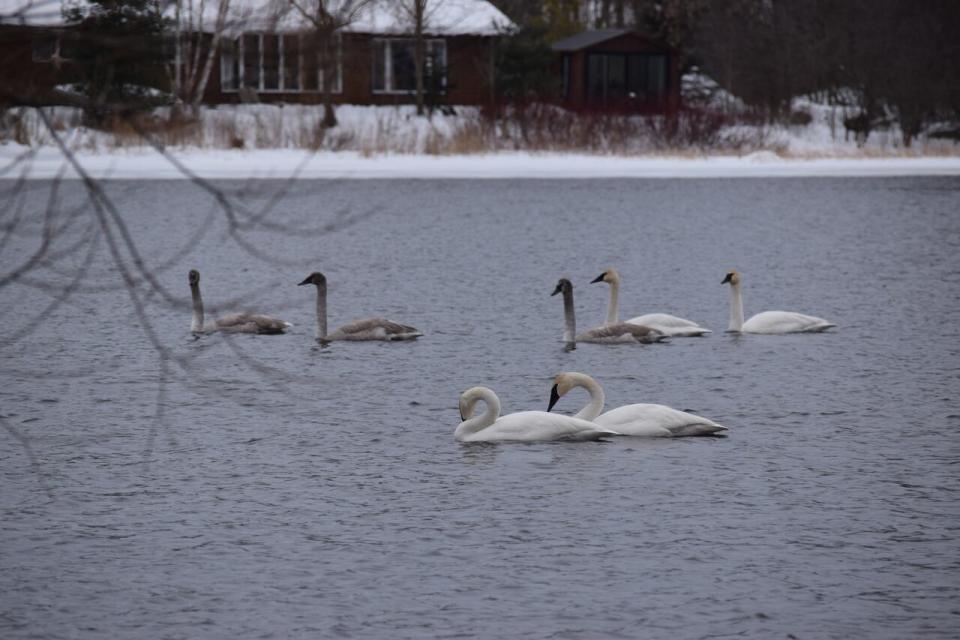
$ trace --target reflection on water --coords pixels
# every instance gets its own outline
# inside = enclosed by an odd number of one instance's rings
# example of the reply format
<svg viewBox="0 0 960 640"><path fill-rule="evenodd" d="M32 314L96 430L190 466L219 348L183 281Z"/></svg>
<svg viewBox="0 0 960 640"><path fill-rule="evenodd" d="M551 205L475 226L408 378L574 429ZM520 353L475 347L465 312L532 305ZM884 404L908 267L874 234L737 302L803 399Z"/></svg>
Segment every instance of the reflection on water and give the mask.
<svg viewBox="0 0 960 640"><path fill-rule="evenodd" d="M947 285L959 277L958 179L907 179L297 182L265 219L301 233L248 232L238 246L207 197L181 183L113 183L109 189L161 284L184 301L179 309L149 300L149 318L171 356L166 375L103 250L85 280L25 338L0 350L5 445L0 453L2 637L565 637L951 637L957 625L957 488L958 298ZM546 408L553 377L562 370L583 370L603 383L609 406L654 401L708 417L732 428L728 438L502 446L454 442L459 393L479 383L495 389L506 412ZM585 285L609 265L620 271L622 316L669 312L714 329L709 337L645 346L564 345L562 311L547 294L560 276L575 283L578 324L587 329L604 321L608 290ZM295 285L312 269L326 273L331 327L370 314L412 323L427 334L415 343L315 344L312 301ZM284 336L191 336L186 272L200 269L209 313L231 300L288 318L296 326ZM742 272L746 316L768 308L794 310L834 320L840 327L821 335L761 336L727 334L729 291L718 282L732 266ZM0 312L12 332L45 310L57 290L26 281L0 289ZM82 255L31 276L66 287ZM260 212L277 184L245 184L251 208ZM14 265L33 248L20 235L3 259ZM573 412L587 400L578 390L560 407ZM82 203L78 185L66 184L63 201ZM38 184L27 204L46 202Z"/></svg>

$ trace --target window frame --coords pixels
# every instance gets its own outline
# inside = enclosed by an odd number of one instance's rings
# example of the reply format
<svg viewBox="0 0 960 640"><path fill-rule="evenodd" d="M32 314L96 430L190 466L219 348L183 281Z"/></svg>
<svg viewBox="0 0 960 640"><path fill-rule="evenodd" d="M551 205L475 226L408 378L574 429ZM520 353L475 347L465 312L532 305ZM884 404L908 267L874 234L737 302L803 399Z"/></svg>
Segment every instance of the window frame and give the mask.
<svg viewBox="0 0 960 640"><path fill-rule="evenodd" d="M398 89L393 87L394 71L393 67L392 42L415 42L415 38L406 36L398 37L379 37L371 39L371 90L374 95L403 95L407 96L416 94L416 87L409 89ZM426 58L425 70L431 59L429 49L438 45L442 53L442 70L440 95L445 95L448 88L448 80L449 64L447 38L424 38ZM383 44L383 72L384 88L377 88L376 67L378 50L381 43Z"/></svg>
<svg viewBox="0 0 960 640"><path fill-rule="evenodd" d="M45 31L36 35L31 38L31 62L41 64L58 64L66 62L71 62L72 58L62 55L64 38L62 32L58 31ZM38 48L40 43L51 44L50 54L44 57L38 55Z"/></svg>
<svg viewBox="0 0 960 640"><path fill-rule="evenodd" d="M310 34L301 32L285 33L258 31L256 32L244 32L229 40L232 48L228 51L222 45L220 52L220 87L222 93L238 93L242 89L250 89L260 94L272 95L281 94L322 94L325 89L325 79L318 49L314 51L317 57L317 77L316 88L304 88L308 83L304 82L305 65L304 60L309 54L305 45ZM277 74L277 88L265 88L264 49L264 36L274 36L278 37ZM251 36L257 36L258 82L256 87L247 87L244 83L244 74L245 39ZM298 41L297 51L298 61L297 67L298 79L296 88L286 87L286 74L285 41L295 37ZM343 93L342 52L342 37L338 32L335 37L335 79L330 93L339 94Z"/></svg>

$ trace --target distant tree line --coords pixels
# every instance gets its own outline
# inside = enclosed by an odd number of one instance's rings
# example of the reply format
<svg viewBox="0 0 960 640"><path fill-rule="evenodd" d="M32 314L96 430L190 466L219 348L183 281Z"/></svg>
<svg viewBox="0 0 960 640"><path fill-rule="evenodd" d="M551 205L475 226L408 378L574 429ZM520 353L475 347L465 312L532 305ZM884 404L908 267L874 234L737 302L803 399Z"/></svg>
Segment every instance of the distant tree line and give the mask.
<svg viewBox="0 0 960 640"><path fill-rule="evenodd" d="M509 96L556 90L543 79L550 77L531 65L516 65L517 58L541 65L546 57L532 53L548 51L550 43L587 28L635 28L679 49L685 68L696 64L725 89L773 119L788 115L792 97L819 92L835 103L851 106L867 127L889 118L899 121L907 143L931 121L957 120L960 115L960 3L955 0L492 0L521 27L514 42L506 44L501 56L501 86Z"/></svg>

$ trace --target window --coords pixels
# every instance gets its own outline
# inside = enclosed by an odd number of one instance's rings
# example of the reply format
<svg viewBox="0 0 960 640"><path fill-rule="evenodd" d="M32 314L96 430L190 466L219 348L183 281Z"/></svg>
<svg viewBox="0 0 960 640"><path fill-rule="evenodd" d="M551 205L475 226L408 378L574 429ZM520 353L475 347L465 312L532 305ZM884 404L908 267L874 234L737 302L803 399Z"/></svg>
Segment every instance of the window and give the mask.
<svg viewBox="0 0 960 640"><path fill-rule="evenodd" d="M49 33L38 36L32 40L32 60L35 62L51 62L55 64L68 60L73 56L75 47L73 45L72 39L68 37L62 38L55 33Z"/></svg>
<svg viewBox="0 0 960 640"><path fill-rule="evenodd" d="M323 91L324 75L320 61L320 50L312 36L304 34L245 33L237 39L222 42L220 59L221 87L223 92L234 92L243 87L266 93L294 93ZM332 93L342 92L342 63L341 42L337 36L334 54Z"/></svg>
<svg viewBox="0 0 960 640"><path fill-rule="evenodd" d="M258 34L246 34L241 36L239 54L242 60L241 74L239 79L241 86L256 89L260 89L261 69L262 58L261 60L260 40L261 36Z"/></svg>
<svg viewBox="0 0 960 640"><path fill-rule="evenodd" d="M587 93L590 100L596 102L621 102L628 100L643 103L655 103L662 99L666 91L667 79L667 56L662 54L611 54L602 53L587 55Z"/></svg>
<svg viewBox="0 0 960 640"><path fill-rule="evenodd" d="M629 78L628 89L636 98L645 101L652 101L661 98L666 89L667 71L667 56L660 54L655 55L649 54L633 54L628 57Z"/></svg>
<svg viewBox="0 0 960 640"><path fill-rule="evenodd" d="M393 38L389 39L374 39L373 44L373 92L378 93L411 93L416 91L415 64L415 40L408 38ZM445 90L447 69L446 42L441 39L425 40L424 75L424 90L429 93L441 93Z"/></svg>
<svg viewBox="0 0 960 640"><path fill-rule="evenodd" d="M273 34L263 34L260 41L261 49L261 62L262 88L266 91L277 91L280 87L281 57L280 52L280 36Z"/></svg>

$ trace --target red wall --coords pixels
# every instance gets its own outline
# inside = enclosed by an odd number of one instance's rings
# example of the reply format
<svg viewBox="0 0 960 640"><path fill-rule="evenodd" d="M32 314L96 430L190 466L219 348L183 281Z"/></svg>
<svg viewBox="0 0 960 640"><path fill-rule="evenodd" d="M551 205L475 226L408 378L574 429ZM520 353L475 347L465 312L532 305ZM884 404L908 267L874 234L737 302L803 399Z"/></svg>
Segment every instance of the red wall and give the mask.
<svg viewBox="0 0 960 640"><path fill-rule="evenodd" d="M448 88L441 100L445 104L459 105L484 103L491 99L491 38L468 36L446 37ZM375 36L364 34L344 34L342 46L342 92L332 94L334 103L355 104L407 104L416 102L414 94L374 94L372 81L373 61L372 40ZM212 73L204 95L204 102L208 104L238 103L240 98L237 92L224 92L220 86L219 59ZM260 92L257 99L265 104L278 102L311 104L322 103L323 93L294 93Z"/></svg>
<svg viewBox="0 0 960 640"><path fill-rule="evenodd" d="M51 93L62 71L49 62L34 62L32 58L32 42L35 37L40 37L45 31L35 28L12 26L0 26L0 104L42 105L58 103Z"/></svg>

